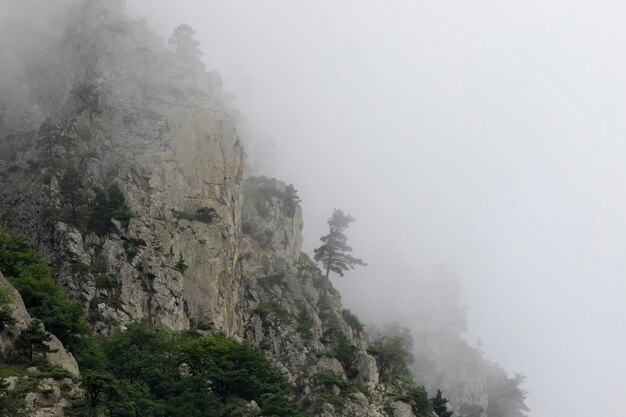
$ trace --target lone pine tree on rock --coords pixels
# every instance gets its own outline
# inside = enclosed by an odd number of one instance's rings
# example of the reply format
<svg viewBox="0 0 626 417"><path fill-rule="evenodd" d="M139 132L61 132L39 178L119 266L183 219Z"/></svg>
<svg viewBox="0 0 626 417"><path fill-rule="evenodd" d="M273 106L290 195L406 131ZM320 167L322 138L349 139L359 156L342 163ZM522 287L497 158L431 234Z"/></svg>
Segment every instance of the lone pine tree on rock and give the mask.
<svg viewBox="0 0 626 417"><path fill-rule="evenodd" d="M24 329L21 332L15 343L15 347L20 351L25 353L29 362L32 362L38 355L42 355L46 353L53 353L59 351L56 349L52 349L48 344L52 339L52 335L46 331L44 329L41 321L35 319Z"/></svg>
<svg viewBox="0 0 626 417"><path fill-rule="evenodd" d="M444 397L442 392L439 388L436 393L435 397L431 398L432 405L435 412L439 417L452 417L453 413L452 411L448 410L447 403L449 402L447 398Z"/></svg>
<svg viewBox="0 0 626 417"><path fill-rule="evenodd" d="M182 24L177 26L168 42L176 47L176 54L178 58L185 62L200 63L200 57L202 54L199 42L194 39L195 31L192 27L186 24Z"/></svg>
<svg viewBox="0 0 626 417"><path fill-rule="evenodd" d="M343 231L350 226L348 225L356 219L339 209L335 209L327 222L330 228L329 234L321 237L323 245L314 250L314 258L316 262L320 262L325 270L327 279L331 271L343 276L344 271L354 268L355 265L366 266L367 264L362 260L354 257L349 254L353 249L347 245L347 238Z"/></svg>

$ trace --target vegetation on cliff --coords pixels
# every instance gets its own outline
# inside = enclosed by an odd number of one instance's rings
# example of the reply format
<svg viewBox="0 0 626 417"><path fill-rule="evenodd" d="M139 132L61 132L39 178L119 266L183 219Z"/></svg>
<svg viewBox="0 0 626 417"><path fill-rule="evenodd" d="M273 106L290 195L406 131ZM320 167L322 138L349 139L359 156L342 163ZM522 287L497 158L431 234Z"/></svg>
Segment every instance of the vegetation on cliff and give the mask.
<svg viewBox="0 0 626 417"><path fill-rule="evenodd" d="M81 307L69 300L64 290L53 281L37 253L31 249L25 240L2 231L0 235L0 271L8 276L22 296L30 314L44 321L47 329L63 340L79 360L86 398L71 405L70 416L91 416L105 411L110 417L143 416L149 417L172 416L240 416L253 415L257 411L276 417L302 417L307 414L293 402L293 387L278 368L261 351L245 342L237 342L218 333L207 337L194 332L174 332L152 326L146 321L134 324L110 337L90 335ZM50 335L40 329L39 321L35 320L17 338L15 349L27 362L44 366L37 360L37 353L49 352ZM10 397L12 405L21 404L14 391ZM4 320L5 328L10 324L10 320Z"/></svg>

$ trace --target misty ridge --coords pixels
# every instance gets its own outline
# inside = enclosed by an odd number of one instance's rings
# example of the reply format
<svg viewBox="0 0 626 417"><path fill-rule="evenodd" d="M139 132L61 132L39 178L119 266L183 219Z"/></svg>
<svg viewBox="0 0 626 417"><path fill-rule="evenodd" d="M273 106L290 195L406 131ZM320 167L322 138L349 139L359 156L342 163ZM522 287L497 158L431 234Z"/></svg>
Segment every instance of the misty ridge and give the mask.
<svg viewBox="0 0 626 417"><path fill-rule="evenodd" d="M590 386L604 388L608 398L618 398L625 366L619 353L625 342L620 324L624 311L624 191L622 104L626 84L618 74L623 65L617 41L623 7L612 3L596 8L575 1L564 13L562 1L508 5L411 2L292 4L286 1L220 4L135 0L0 0L0 415L122 416L521 417L552 415L620 415L612 401L590 400Z"/></svg>

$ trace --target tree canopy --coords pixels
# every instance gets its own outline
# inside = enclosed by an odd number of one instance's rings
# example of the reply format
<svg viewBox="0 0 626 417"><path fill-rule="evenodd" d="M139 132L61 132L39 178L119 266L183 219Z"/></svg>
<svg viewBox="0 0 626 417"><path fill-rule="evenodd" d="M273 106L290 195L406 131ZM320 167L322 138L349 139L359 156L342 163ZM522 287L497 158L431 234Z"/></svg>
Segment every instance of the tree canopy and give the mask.
<svg viewBox="0 0 626 417"><path fill-rule="evenodd" d="M436 414L440 417L452 417L453 412L448 410L447 403L449 402L447 398L444 397L442 391L438 389L435 396L431 400L433 409Z"/></svg>
<svg viewBox="0 0 626 417"><path fill-rule="evenodd" d="M327 279L331 271L343 276L343 272L350 269L354 269L355 265L367 266L363 260L354 257L349 254L353 249L347 245L347 238L344 232L355 219L353 217L339 209L335 209L327 222L330 228L329 233L321 238L323 245L314 250L314 258L316 262L320 262L325 270Z"/></svg>
<svg viewBox="0 0 626 417"><path fill-rule="evenodd" d="M184 61L199 62L202 54L199 46L199 42L194 39L195 31L190 25L182 24L176 27L169 41L176 49L176 55Z"/></svg>

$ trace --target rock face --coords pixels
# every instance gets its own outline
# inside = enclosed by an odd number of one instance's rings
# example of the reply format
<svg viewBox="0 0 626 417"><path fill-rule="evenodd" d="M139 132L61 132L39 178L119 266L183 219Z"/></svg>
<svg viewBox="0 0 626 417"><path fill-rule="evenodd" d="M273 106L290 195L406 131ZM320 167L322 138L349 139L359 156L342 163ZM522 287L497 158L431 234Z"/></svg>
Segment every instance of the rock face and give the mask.
<svg viewBox="0 0 626 417"><path fill-rule="evenodd" d="M0 136L12 138L0 144L0 176L5 184L0 191L0 206L9 216L11 229L28 237L52 265L57 278L88 310L93 327L105 333L144 317L176 330L189 328L189 319L201 317L229 335L241 334L240 285L235 279L234 269L239 229L242 170L242 153L232 120L221 100L220 76L181 64L143 24L134 22L123 14L123 1L93 0L84 2L71 16L63 41L35 68L25 68L14 55L5 66L18 78L28 78L30 83L22 87L20 106L0 119ZM57 215L66 203L61 183L70 166L80 172L83 198L94 200L94 190L119 183L134 217L107 235L95 235ZM45 118L66 129L73 142L47 161L38 130ZM11 83L0 86L2 92L13 89ZM210 217L196 216L203 209ZM11 103L3 103L0 108L9 108Z"/></svg>
<svg viewBox="0 0 626 417"><path fill-rule="evenodd" d="M375 359L367 353L367 340L362 328L342 306L341 298L330 282L308 258L300 252L302 241L302 215L294 189L278 181L262 177L246 179L242 215L243 233L236 270L244 283L244 308L245 338L268 352L302 390L304 401L315 404L319 416L357 416L380 417L385 415L385 403L391 395L401 394L398 388L379 383L378 370ZM359 383L363 392L353 389ZM333 378L338 378L337 383L332 383Z"/></svg>

